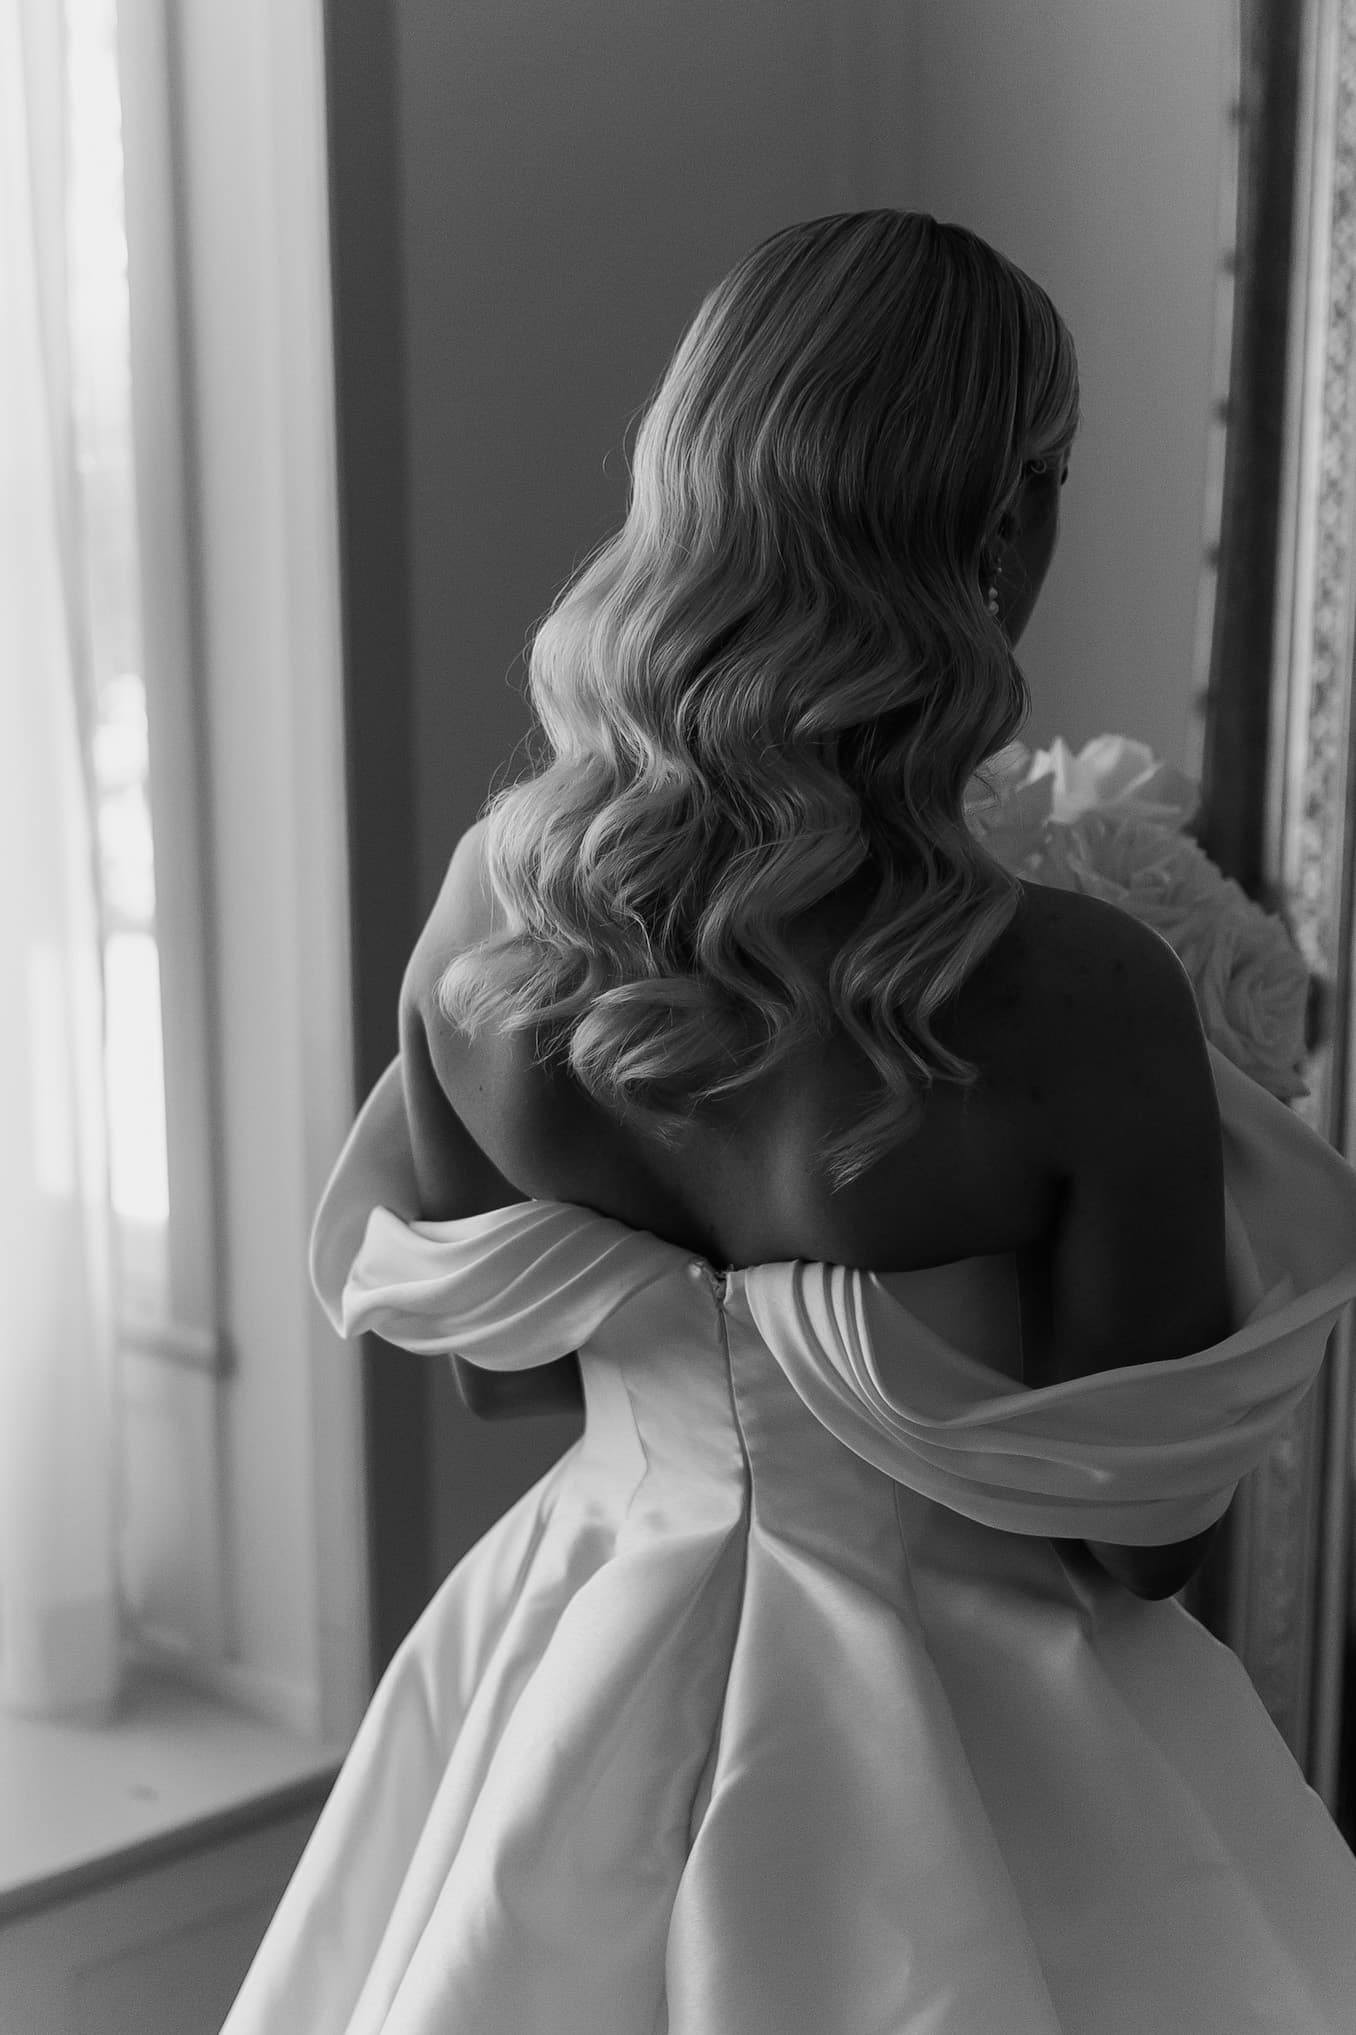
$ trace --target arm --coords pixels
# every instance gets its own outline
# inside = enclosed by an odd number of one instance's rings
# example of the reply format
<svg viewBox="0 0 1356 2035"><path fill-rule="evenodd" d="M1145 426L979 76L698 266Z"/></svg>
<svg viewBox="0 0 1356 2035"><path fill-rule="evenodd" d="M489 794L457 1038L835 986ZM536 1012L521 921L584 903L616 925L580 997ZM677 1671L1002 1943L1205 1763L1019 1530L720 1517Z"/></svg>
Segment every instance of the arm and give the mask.
<svg viewBox="0 0 1356 2035"><path fill-rule="evenodd" d="M479 1419L500 1420L546 1414L582 1414L586 1408L578 1355L572 1352L552 1363L520 1372L496 1373L477 1366L453 1354L451 1360L460 1398L469 1412Z"/></svg>
<svg viewBox="0 0 1356 2035"><path fill-rule="evenodd" d="M501 1175L462 1123L438 1076L427 1013L436 1025L442 1021L428 999L436 976L428 960L435 940L441 944L437 972L455 950L447 945L449 906L465 905L469 868L468 843L479 843L476 829L460 843L433 917L417 945L402 984L399 1009L401 1074L409 1136L419 1190L420 1219L436 1221L454 1220L529 1199ZM462 1402L475 1417L493 1419L584 1410L582 1380L577 1357L571 1352L554 1363L520 1372L494 1372L452 1355L451 1362ZM482 935L470 927L460 933L466 944Z"/></svg>
<svg viewBox="0 0 1356 2035"><path fill-rule="evenodd" d="M1083 1073L1060 1089L1058 1136L1066 1163L1065 1184L1041 1279L1027 1262L1022 1277L1023 1333L1032 1330L1028 1382L1038 1385L1112 1369L1177 1358L1214 1345L1232 1333L1226 1269L1223 1154L1219 1109L1204 1034L1189 978L1169 944L1115 907L1084 899L1091 907L1074 978L1077 1030L1088 1051ZM1181 1590L1204 1560L1222 1521L1200 1534L1166 1546L1129 1546L1099 1541L1056 1544L1082 1550L1103 1570L1143 1599L1162 1599Z"/></svg>
<svg viewBox="0 0 1356 2035"><path fill-rule="evenodd" d="M1206 1558L1223 1522L1222 1518L1200 1535L1157 1547L1126 1547L1112 1542L1056 1539L1052 1542L1066 1562L1076 1569L1091 1567L1105 1573L1142 1598L1156 1600L1177 1594L1191 1579ZM1076 1361L1059 1362L1055 1355L1049 1253L1039 1249L1016 1254L1022 1329L1024 1380L1035 1389L1081 1373ZM1206 1341L1217 1341L1229 1332L1227 1326ZM1146 1361L1145 1356L1125 1358L1125 1362Z"/></svg>
<svg viewBox="0 0 1356 2035"><path fill-rule="evenodd" d="M528 1199L501 1176L467 1132L438 1081L422 1015L402 994L400 1021L402 1082L420 1197L420 1219L439 1221L456 1219ZM479 1419L502 1419L535 1414L583 1411L584 1399L578 1357L570 1353L551 1364L516 1372L494 1372L452 1354L451 1361L462 1403Z"/></svg>
<svg viewBox="0 0 1356 2035"><path fill-rule="evenodd" d="M1222 1524L1221 1519L1200 1535L1162 1547L1126 1549L1115 1544L1093 1541L1082 1543L1098 1566L1142 1599L1159 1600L1178 1594L1192 1578L1204 1560Z"/></svg>

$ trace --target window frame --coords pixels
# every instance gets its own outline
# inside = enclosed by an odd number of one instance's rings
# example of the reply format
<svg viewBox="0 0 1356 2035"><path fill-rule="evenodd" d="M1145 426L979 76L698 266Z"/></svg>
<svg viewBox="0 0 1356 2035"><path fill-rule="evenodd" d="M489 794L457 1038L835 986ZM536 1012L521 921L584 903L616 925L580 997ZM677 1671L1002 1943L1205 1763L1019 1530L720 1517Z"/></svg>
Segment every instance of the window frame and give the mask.
<svg viewBox="0 0 1356 2035"><path fill-rule="evenodd" d="M310 1738L347 1742L371 1695L365 1471L359 1353L333 1335L305 1274L311 1216L355 1112L338 515L321 0L279 10L254 0L225 9L183 9L166 0L119 0L136 478L170 1178L171 1320L121 1328L121 1426L129 1534L143 1554L131 1645L210 1693Z"/></svg>

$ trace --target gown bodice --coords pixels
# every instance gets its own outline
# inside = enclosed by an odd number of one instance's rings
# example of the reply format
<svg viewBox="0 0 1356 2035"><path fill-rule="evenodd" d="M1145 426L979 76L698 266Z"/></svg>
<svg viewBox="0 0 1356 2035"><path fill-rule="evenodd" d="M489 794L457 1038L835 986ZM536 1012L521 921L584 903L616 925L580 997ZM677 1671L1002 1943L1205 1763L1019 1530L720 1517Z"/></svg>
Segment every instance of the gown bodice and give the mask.
<svg viewBox="0 0 1356 2035"><path fill-rule="evenodd" d="M1276 1729L1238 1659L1175 1600L1148 1601L1063 1559L1055 1536L1161 1545L1205 1530L1314 1383L1333 1324L1356 1292L1356 1170L1212 1048L1224 1141L1231 1334L1212 1348L1034 1390L1022 1384L1012 1263L991 1257L899 1276L803 1260L716 1271L672 1242L576 1204L531 1199L449 1223L421 1220L396 1062L368 1098L328 1183L311 1236L311 1279L340 1336L371 1332L407 1350L516 1370L578 1351L587 1406L581 1435L458 1562L390 1660L222 2035L1352 2035L1356 1982L1356 1861Z"/></svg>
<svg viewBox="0 0 1356 2035"><path fill-rule="evenodd" d="M578 1351L590 1429L621 1414L647 1444L662 1432L692 1468L741 1446L741 1412L758 1405L776 1430L762 1473L796 1483L837 1444L886 1478L991 1528L1157 1546L1201 1533L1224 1513L1235 1489L1315 1380L1333 1323L1356 1292L1356 1170L1211 1046L1224 1137L1227 1272L1233 1331L1224 1341L1175 1359L1119 1368L1036 1389L1024 1385L1012 1254L976 1257L926 1271L888 1274L801 1259L718 1272L704 1257L576 1203L531 1199L448 1223L420 1220L396 1061L374 1089L334 1170L312 1232L311 1279L341 1335L370 1331L413 1351L454 1354L493 1369L521 1370Z"/></svg>

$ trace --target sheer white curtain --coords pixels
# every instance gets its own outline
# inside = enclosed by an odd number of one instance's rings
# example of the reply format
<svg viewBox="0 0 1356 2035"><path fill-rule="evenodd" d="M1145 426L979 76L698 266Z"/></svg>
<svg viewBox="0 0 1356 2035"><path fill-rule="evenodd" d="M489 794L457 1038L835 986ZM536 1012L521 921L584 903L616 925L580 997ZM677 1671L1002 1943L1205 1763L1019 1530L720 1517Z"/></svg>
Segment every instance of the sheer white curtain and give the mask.
<svg viewBox="0 0 1356 2035"><path fill-rule="evenodd" d="M99 1717L116 1701L119 1661L115 1391L115 1254L108 1182L97 838L88 738L92 719L69 326L67 25L61 0L0 0L0 1267L0 1706L31 1713Z"/></svg>

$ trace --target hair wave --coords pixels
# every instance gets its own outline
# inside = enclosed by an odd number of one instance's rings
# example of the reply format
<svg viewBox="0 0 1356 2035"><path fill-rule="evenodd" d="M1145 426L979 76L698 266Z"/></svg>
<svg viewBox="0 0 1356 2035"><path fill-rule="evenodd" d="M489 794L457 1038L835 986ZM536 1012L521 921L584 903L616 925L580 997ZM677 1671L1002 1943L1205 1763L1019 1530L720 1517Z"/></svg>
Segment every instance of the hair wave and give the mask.
<svg viewBox="0 0 1356 2035"><path fill-rule="evenodd" d="M884 209L827 216L780 230L743 258L704 298L642 415L625 524L579 567L533 634L527 695L548 746L530 775L487 800L486 864L506 926L453 959L436 984L439 1009L463 1031L534 1029L537 1060L562 1057L590 1095L671 1143L690 1122L840 1024L876 1067L883 1099L818 1154L834 1188L848 1184L915 1127L934 1079L973 1087L979 1069L937 1041L929 1024L1020 909L1021 883L985 852L963 815L966 786L1025 723L1031 698L1004 632L983 602L984 544L1021 489L1027 461L1064 457L1078 430L1078 375L1072 339L1045 291L970 230L920 214ZM827 993L791 948L792 922L865 867L875 895L830 965Z"/></svg>

